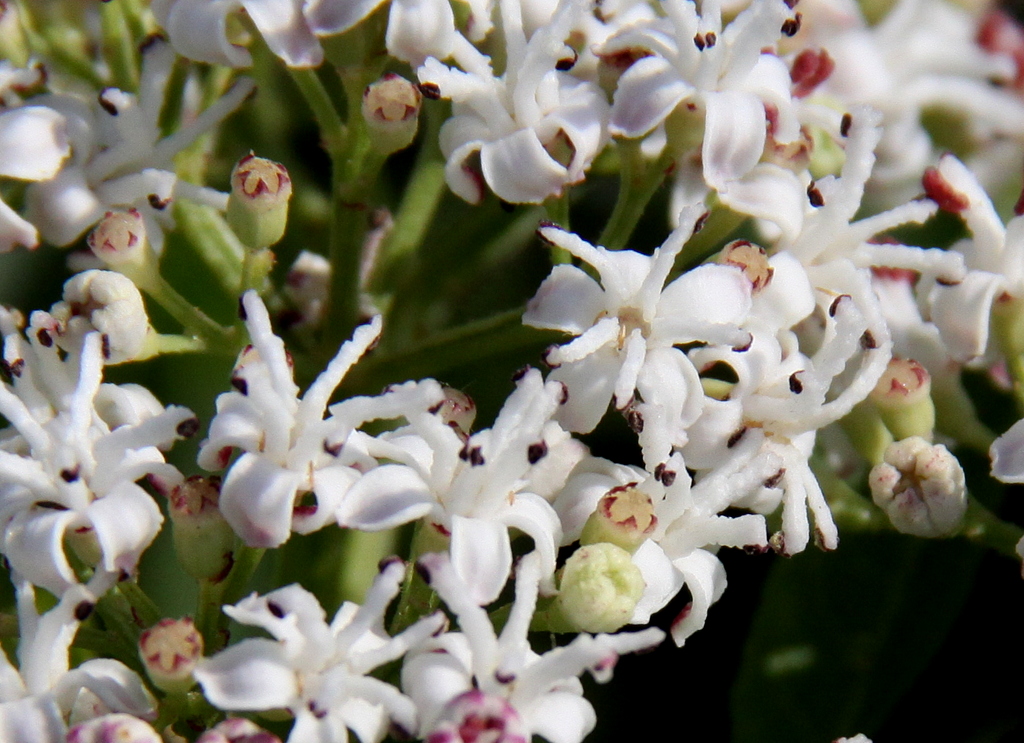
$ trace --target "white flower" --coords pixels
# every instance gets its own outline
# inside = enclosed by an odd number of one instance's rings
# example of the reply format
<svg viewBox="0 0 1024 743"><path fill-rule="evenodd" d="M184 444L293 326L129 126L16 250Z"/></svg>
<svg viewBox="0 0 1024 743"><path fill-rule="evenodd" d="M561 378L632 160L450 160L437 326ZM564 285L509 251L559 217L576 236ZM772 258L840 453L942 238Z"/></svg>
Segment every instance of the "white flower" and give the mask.
<svg viewBox="0 0 1024 743"><path fill-rule="evenodd" d="M182 478L175 468L165 463L161 449L168 449L177 438L193 434L199 425L192 413L184 407L150 408L151 399L128 387L111 394L111 385L101 385L103 360L100 334L85 334L80 349L72 349L62 361L51 321L33 325L28 340L19 333L10 315L0 313L4 334L4 367L12 382L0 384L0 411L10 424L0 446L0 521L3 525L2 551L14 568L32 582L58 595L78 582L64 550L71 548L86 565L95 566L98 574L132 574L140 556L158 532L162 519L159 507L135 481L147 475L160 485L172 485Z"/></svg>
<svg viewBox="0 0 1024 743"><path fill-rule="evenodd" d="M681 224L651 256L596 247L553 225L541 226L539 236L595 267L601 283L570 263L556 266L529 304L522 321L529 326L563 331L578 337L567 344L549 350L544 360L554 368L551 378L567 384L569 399L557 417L570 431L589 432L599 423L612 399L621 411L633 404L636 390L644 401L634 406L642 421L641 442L650 470L667 459L672 447L686 444L685 429L701 412L703 393L697 371L677 345L695 341L742 345L750 338L739 329L750 307L750 283L736 266L706 265L693 269L665 286L677 255L692 233L702 209L692 206L681 217Z"/></svg>
<svg viewBox="0 0 1024 743"><path fill-rule="evenodd" d="M248 291L241 300L252 345L242 352L231 381L236 390L217 397L217 413L199 453L199 465L209 470L226 467L234 448L243 452L231 466L220 490L220 508L230 525L250 546L275 547L286 541L292 530L307 534L333 521L346 493L363 470L377 463L348 438L355 428L373 417L324 416L331 395L355 362L378 340L381 330L381 316L358 328L300 400L288 354L281 339L274 335L265 305L255 291ZM316 504L299 504L299 495L313 492Z"/></svg>
<svg viewBox="0 0 1024 743"><path fill-rule="evenodd" d="M453 116L441 127L440 146L447 160L446 179L453 192L473 204L484 197L484 182L502 200L514 203L539 203L562 192L565 186L584 180L584 173L606 142L608 106L602 91L592 83L581 81L558 69L561 60L575 60L575 52L565 44L580 8L577 2L562 0L551 22L526 39L518 0L501 0L500 7L506 51L505 73L496 78L489 59L460 37L452 54L463 71L450 68L431 57L417 72L422 84L435 86L441 96L453 100ZM470 163L474 154L479 154L480 172Z"/></svg>
<svg viewBox="0 0 1024 743"><path fill-rule="evenodd" d="M661 4L667 18L630 25L603 46L602 57L630 51L641 57L622 74L615 93L610 126L612 134L630 138L643 137L662 124L681 103L691 107L703 117L704 133L701 149L703 177L709 187L728 192L730 183L744 176L761 158L766 140L767 106L774 108L774 138L784 144L799 137L799 125L793 108L789 70L777 55L763 51L777 43L791 12L783 0L756 0L723 29L719 4L703 4L699 15L696 4L682 0L668 0Z"/></svg>
<svg viewBox="0 0 1024 743"><path fill-rule="evenodd" d="M71 95L44 95L32 100L65 118L73 155L53 178L31 185L26 195L29 219L48 242L63 246L75 241L111 208L136 208L145 220L148 237L158 255L163 247L163 227L173 227L169 206L173 198L185 198L224 210L228 195L181 180L174 173L173 158L239 107L254 88L251 80L240 80L222 97L168 137L163 137L158 123L176 55L166 41L154 36L144 45L139 95L108 87L89 103Z"/></svg>
<svg viewBox="0 0 1024 743"><path fill-rule="evenodd" d="M516 584L516 598L507 622L497 637L486 612L469 599L469 593L444 554L430 554L420 559L419 567L459 620L460 632L441 635L407 656L402 671L402 687L416 703L421 715L419 735L431 743L472 743L480 723L486 722L488 732L502 743L525 743L536 734L553 743L579 743L594 726L596 717L592 706L582 696L582 686L576 677L588 670L600 683L609 679L618 655L654 647L665 635L654 627L637 633L579 635L569 644L538 656L530 647L526 636L536 604L541 569L536 555L527 555L520 564Z"/></svg>
<svg viewBox="0 0 1024 743"><path fill-rule="evenodd" d="M515 527L533 538L549 586L554 572L557 546L561 540L560 522L550 504L537 490L552 491L557 488L549 481L550 469L537 476L547 459L571 458L567 467L555 467L563 479L579 454L574 446L564 446L567 437L551 419L564 398L563 384L543 380L538 370L530 370L522 376L491 427L469 436L429 410L405 413L410 425L381 436L369 446L373 454L394 461L369 471L351 488L339 524L366 530L384 529L424 517L429 523L424 526L450 536L450 550L455 569L467 586L473 600L482 605L495 601L508 578L513 563L509 529Z"/></svg>
<svg viewBox="0 0 1024 743"><path fill-rule="evenodd" d="M375 668L395 660L444 626L445 618L441 613L423 619L392 638L383 629L383 614L398 591L405 570L401 560L391 560L383 567L361 607L350 602L343 604L330 624L315 597L296 584L259 596L255 594L223 610L240 623L265 629L275 639L249 638L201 662L194 674L210 702L221 709L249 711L287 709L296 719L288 740L294 742L346 743L348 727L365 743L378 743L388 731L390 723L407 732L417 730L417 710L413 703L394 687L369 675Z"/></svg>

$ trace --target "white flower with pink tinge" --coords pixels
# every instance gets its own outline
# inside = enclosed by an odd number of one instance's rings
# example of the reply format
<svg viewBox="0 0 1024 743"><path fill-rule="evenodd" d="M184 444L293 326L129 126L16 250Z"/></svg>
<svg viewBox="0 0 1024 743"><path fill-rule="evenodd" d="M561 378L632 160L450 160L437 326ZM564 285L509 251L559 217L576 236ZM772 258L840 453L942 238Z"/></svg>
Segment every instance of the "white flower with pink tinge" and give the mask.
<svg viewBox="0 0 1024 743"><path fill-rule="evenodd" d="M370 675L373 670L397 659L441 629L447 620L441 612L422 619L392 638L384 631L384 613L398 592L406 569L401 560L394 558L384 563L361 606L345 601L330 623L314 595L294 584L261 596L255 594L223 610L239 623L262 628L274 638L248 638L201 662L194 674L209 702L224 710L254 711L287 709L296 719L288 739L289 743L346 743L351 728L363 743L379 743L392 726L408 735L418 728L417 706L395 687Z"/></svg>
<svg viewBox="0 0 1024 743"><path fill-rule="evenodd" d="M597 270L600 282L570 263L556 266L528 305L522 321L529 326L562 331L577 338L547 351L545 361L554 368L550 378L565 383L570 397L556 417L571 431L587 433L599 423L612 399L619 410L630 408L642 421L640 440L649 470L666 461L673 447L686 445L686 429L700 414L704 397L697 371L677 344L696 342L744 346L750 336L740 328L750 308L750 283L735 266L712 264L697 267L665 285L678 253L694 231L703 209L690 206L680 217L681 224L650 257L630 250L612 251L592 245L552 224L539 228L541 238L571 253ZM634 403L637 390L643 402Z"/></svg>
<svg viewBox="0 0 1024 743"><path fill-rule="evenodd" d="M661 642L665 634L653 627L636 633L579 635L569 644L539 655L531 649L526 635L535 610L541 571L538 556L532 553L521 560L517 575L515 600L504 628L497 636L486 611L470 600L467 589L444 554L429 554L420 559L418 567L458 619L461 632L434 637L406 656L402 671L402 688L415 702L420 714L419 736L431 743L474 743L483 728L494 743L528 743L532 735L539 735L552 743L579 743L593 728L597 719L593 707L583 696L579 675L588 670L599 682L608 681L619 655L652 648Z"/></svg>

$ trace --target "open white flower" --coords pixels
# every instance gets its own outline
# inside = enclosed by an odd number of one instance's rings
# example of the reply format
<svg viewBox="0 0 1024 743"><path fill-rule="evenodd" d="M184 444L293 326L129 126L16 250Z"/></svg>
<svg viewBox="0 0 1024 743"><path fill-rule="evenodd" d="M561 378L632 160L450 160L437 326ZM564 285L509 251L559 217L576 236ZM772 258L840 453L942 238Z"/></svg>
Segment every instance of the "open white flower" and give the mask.
<svg viewBox="0 0 1024 743"><path fill-rule="evenodd" d="M359 328L300 399L287 352L281 339L274 335L267 309L255 291L248 291L241 300L252 345L243 351L231 377L235 390L218 396L216 413L199 454L199 465L211 471L226 467L235 448L243 452L226 474L220 493L220 508L230 525L250 546L275 547L286 541L292 530L307 534L333 522L347 491L364 470L377 464L349 435L368 419L388 416L371 413L363 417L345 415L323 418L331 396L351 367L378 340L382 325L380 315ZM298 501L303 493L314 493L315 504L303 504Z"/></svg>
<svg viewBox="0 0 1024 743"><path fill-rule="evenodd" d="M402 687L416 703L422 717L418 734L430 743L472 743L482 722L490 734L503 743L526 743L534 734L554 743L579 743L593 729L596 719L592 705L583 698L578 676L588 669L598 682L608 681L619 655L650 648L660 643L665 635L655 627L636 633L579 635L569 644L539 655L530 648L527 635L536 604L541 569L537 555L528 555L521 561L516 580L516 596L509 619L497 636L485 610L475 604L445 554L425 555L418 564L432 586L458 618L461 632L445 634L427 642L406 657L402 672Z"/></svg>
<svg viewBox="0 0 1024 743"><path fill-rule="evenodd" d="M606 122L609 108L602 91L595 84L579 80L560 70L560 62L575 59L575 52L565 44L580 10L579 3L563 0L549 24L537 30L529 40L524 33L519 0L501 0L500 5L506 52L505 73L496 78L490 61L460 36L452 55L464 72L443 65L433 57L417 70L422 84L435 86L440 96L453 100L453 116L441 127L441 149L447 160L446 179L453 192L473 204L484 198L484 182L499 198L511 203L539 203L583 179L586 170L607 141ZM480 171L472 164L473 156L478 154Z"/></svg>
<svg viewBox="0 0 1024 743"><path fill-rule="evenodd" d="M600 284L582 270L569 264L557 265L530 302L522 320L529 326L562 331L579 337L547 352L544 360L554 368L550 378L566 384L570 397L558 414L558 420L570 430L587 433L599 423L612 399L621 411L631 406L638 390L643 401L634 407L642 420L641 442L649 469L666 462L672 447L686 444L686 428L700 415L703 393L696 369L676 345L697 341L719 344L744 345L750 337L740 329L750 307L750 283L738 267L713 264L699 266L665 285L679 251L692 233L703 209L690 206L681 217L681 224L651 257L627 250L613 251L594 246L552 224L540 227L539 236L593 266L600 278Z"/></svg>
<svg viewBox="0 0 1024 743"><path fill-rule="evenodd" d="M65 551L71 548L86 565L95 566L97 573L115 576L133 573L139 558L158 531L163 520L157 503L135 482L146 475L162 487L181 480L180 472L165 462L162 452L177 439L195 432L199 424L190 410L175 405L162 410L153 399L126 388L111 393L111 385L101 385L103 357L100 333L88 333L63 361L54 340L55 331L46 323L33 325L30 338L22 336L10 315L0 311L0 322L5 336L3 366L11 381L0 384L0 412L10 423L0 446L0 524L4 525L0 548L16 571L32 582L58 595L78 582Z"/></svg>
<svg viewBox="0 0 1024 743"><path fill-rule="evenodd" d="M369 590L362 607L346 601L329 624L315 596L296 584L259 596L255 594L223 610L240 623L265 629L275 639L249 638L201 662L194 674L210 702L221 709L242 711L287 710L296 718L288 742L346 743L351 728L363 743L379 743L391 725L410 733L418 728L417 706L394 687L369 675L375 668L395 660L442 628L446 620L441 613L426 617L392 638L383 630L383 614L398 591L405 571L403 563L397 559L387 562Z"/></svg>

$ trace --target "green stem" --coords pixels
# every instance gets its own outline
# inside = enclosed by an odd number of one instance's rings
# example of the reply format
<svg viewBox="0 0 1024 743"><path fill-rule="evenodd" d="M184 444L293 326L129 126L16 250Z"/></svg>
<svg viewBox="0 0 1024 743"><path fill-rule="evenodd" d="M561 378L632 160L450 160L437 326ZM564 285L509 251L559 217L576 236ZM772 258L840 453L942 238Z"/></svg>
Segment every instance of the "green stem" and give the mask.
<svg viewBox="0 0 1024 743"><path fill-rule="evenodd" d="M203 638L205 648L207 653L224 646L225 642L219 635L223 602L223 596L224 590L223 581L200 580L195 625Z"/></svg>
<svg viewBox="0 0 1024 743"><path fill-rule="evenodd" d="M312 111L320 131L323 145L328 152L338 152L344 145L347 135L347 130L344 122L338 112L316 70L312 69L298 69L288 68L293 80Z"/></svg>
<svg viewBox="0 0 1024 743"><path fill-rule="evenodd" d="M443 552L449 549L449 538L443 535L431 524L423 519L416 524L405 578L398 605L390 629L393 635L405 629L437 609L439 602L438 596L415 570L415 561L424 554L431 552Z"/></svg>
<svg viewBox="0 0 1024 743"><path fill-rule="evenodd" d="M709 215L705 220L701 230L690 239L684 246L675 264L684 270L688 270L703 262L712 254L721 248L726 239L747 219L746 215L736 212L720 204L712 206Z"/></svg>
<svg viewBox="0 0 1024 743"><path fill-rule="evenodd" d="M199 580L199 597L196 615L196 626L204 639L206 650L208 654L223 648L227 641L226 632L229 617L221 611L223 606L237 602L248 588L251 579L266 550L242 545L235 549L233 566L225 578L219 581L207 580Z"/></svg>
<svg viewBox="0 0 1024 743"><path fill-rule="evenodd" d="M345 531L346 538L342 547L341 570L338 571L337 584L338 595L341 601L347 600L362 603L367 591L378 574L378 566L381 560L396 553L397 543L397 530L390 530L375 532L366 532L353 529Z"/></svg>
<svg viewBox="0 0 1024 743"><path fill-rule="evenodd" d="M231 330L223 327L214 321L175 290L160 274L153 271L132 271L128 275L135 283L185 328L206 341L210 348L232 353L236 350L237 340L236 334Z"/></svg>
<svg viewBox="0 0 1024 743"><path fill-rule="evenodd" d="M142 625L132 612L132 607L124 595L117 591L110 591L97 602L95 611L109 631L105 633L108 637L109 642L103 649L104 655L119 660L140 673L145 673L138 655L138 639L143 629Z"/></svg>
<svg viewBox="0 0 1024 743"><path fill-rule="evenodd" d="M360 302L362 251L372 206L369 198L385 158L373 149L365 124L360 113L362 94L366 84L367 70L343 71L341 75L346 92L350 116L348 137L343 151L333 151L332 196L333 218L331 224L329 254L332 270L328 305L325 322L325 352L332 353L350 335L358 320Z"/></svg>
<svg viewBox="0 0 1024 743"><path fill-rule="evenodd" d="M642 153L639 140L619 140L617 144L620 156L621 169L619 193L614 209L597 243L613 251L624 247L652 197L664 180L673 162L672 156L666 151L654 161L647 160Z"/></svg>
<svg viewBox="0 0 1024 743"><path fill-rule="evenodd" d="M163 617L163 613L156 604L134 580L127 580L117 584L116 589L129 603L136 621L146 628L153 626Z"/></svg>
<svg viewBox="0 0 1024 743"><path fill-rule="evenodd" d="M568 186L563 189L562 195L555 197L549 197L543 204L547 214L547 220L557 225L566 231L570 230L570 209L569 196L570 190ZM564 264L572 262L572 255L566 249L556 246L551 246L551 258L552 264Z"/></svg>
<svg viewBox="0 0 1024 743"><path fill-rule="evenodd" d="M981 546L992 549L1003 555L1018 561L1022 558L1016 551L1016 545L1024 535L1024 530L1017 526L1002 520L971 495L960 535L970 541Z"/></svg>
<svg viewBox="0 0 1024 743"><path fill-rule="evenodd" d="M20 636L19 631L19 625L18 618L15 614L0 613L0 638L16 638Z"/></svg>
<svg viewBox="0 0 1024 743"><path fill-rule="evenodd" d="M243 263L246 250L231 230L223 216L215 209L208 206L178 202L175 211L178 228L185 237L227 294L232 297L238 294L242 283Z"/></svg>
<svg viewBox="0 0 1024 743"><path fill-rule="evenodd" d="M194 353L201 352L207 349L206 343L202 339L184 335L170 334L159 334L153 333L147 340L146 348L136 360L148 358L159 355L173 353Z"/></svg>
<svg viewBox="0 0 1024 743"><path fill-rule="evenodd" d="M439 333L420 345L395 353L370 356L353 369L344 385L346 389L379 389L379 382L434 376L453 367L466 364L498 354L541 344L552 334L522 325L521 317L525 308L516 308Z"/></svg>
<svg viewBox="0 0 1024 743"><path fill-rule="evenodd" d="M855 532L878 532L893 531L892 524L884 512L838 477L820 454L814 454L810 461L812 470L825 495L835 522L840 531L847 530Z"/></svg>
<svg viewBox="0 0 1024 743"><path fill-rule="evenodd" d="M103 44L103 56L112 71L114 85L125 91L134 91L138 89L138 81L137 72L139 67L136 57L135 39L129 28L122 2L105 2L100 7L100 14Z"/></svg>
<svg viewBox="0 0 1024 743"><path fill-rule="evenodd" d="M1009 354L1006 358L1007 369L1012 381L1012 392L1017 405L1018 414L1024 415L1024 355L1018 354Z"/></svg>

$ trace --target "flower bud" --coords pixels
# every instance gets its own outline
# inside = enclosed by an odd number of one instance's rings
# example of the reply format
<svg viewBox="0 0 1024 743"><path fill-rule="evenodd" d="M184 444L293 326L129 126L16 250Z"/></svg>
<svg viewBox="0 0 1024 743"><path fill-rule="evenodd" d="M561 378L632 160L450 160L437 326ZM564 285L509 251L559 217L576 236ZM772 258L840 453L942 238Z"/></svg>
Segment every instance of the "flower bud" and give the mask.
<svg viewBox="0 0 1024 743"><path fill-rule="evenodd" d="M430 411L439 415L444 422L466 437L470 433L476 414L475 402L466 394L451 387L444 386L443 391L445 395L444 399Z"/></svg>
<svg viewBox="0 0 1024 743"><path fill-rule="evenodd" d="M250 153L237 163L231 175L231 191L228 201L226 216L229 226L243 244L252 249L265 248L278 242L284 234L288 216L288 205L292 192L292 184L287 170L283 165L254 155Z"/></svg>
<svg viewBox="0 0 1024 743"><path fill-rule="evenodd" d="M736 266L741 269L751 285L751 291L755 293L764 288L771 280L775 270L770 264L764 248L745 240L737 240L730 243L722 250L719 261L726 265Z"/></svg>
<svg viewBox="0 0 1024 743"><path fill-rule="evenodd" d="M884 510L897 530L903 533L925 537L949 536L959 528L967 508L967 499L964 473L957 460L944 446L931 444L921 437L911 437L890 445L885 452L884 462L875 466L869 474L869 483L874 503Z"/></svg>
<svg viewBox="0 0 1024 743"><path fill-rule="evenodd" d="M89 332L96 331L102 334L102 348L106 364L116 364L143 356L152 331L140 291L128 277L114 271L90 270L77 274L64 284L63 300L52 307L50 313L60 326L60 332L55 339L58 346L69 351L80 347L82 337Z"/></svg>
<svg viewBox="0 0 1024 743"><path fill-rule="evenodd" d="M653 504L649 496L637 489L634 483L612 489L601 498L595 511L591 514L583 528L580 541L583 545L611 543L631 553L635 552L654 530L657 524Z"/></svg>
<svg viewBox="0 0 1024 743"><path fill-rule="evenodd" d="M646 587L645 582L638 567L633 563L629 552L613 544L600 543L579 547L567 561L563 569L557 603L562 616L576 631L595 632L613 632L628 623Z"/></svg>
<svg viewBox="0 0 1024 743"><path fill-rule="evenodd" d="M224 575L231 568L235 534L219 509L219 497L220 479L216 477L191 476L174 488L169 498L169 512L173 525L173 538L179 562L188 574L198 580L214 580Z"/></svg>
<svg viewBox="0 0 1024 743"><path fill-rule="evenodd" d="M930 376L926 369L914 360L893 357L869 397L878 409L882 419L897 441L915 436L931 440L935 421L935 409L930 394L931 387Z"/></svg>
<svg viewBox="0 0 1024 743"><path fill-rule="evenodd" d="M295 312L290 319L289 327L306 326L314 326L318 324L322 316L328 300L331 275L331 264L324 256L307 251L302 251L293 263L286 276L284 291L295 307Z"/></svg>
<svg viewBox="0 0 1024 743"><path fill-rule="evenodd" d="M250 720L243 718L228 718L202 734L195 743L281 743L279 737L261 728Z"/></svg>
<svg viewBox="0 0 1024 743"><path fill-rule="evenodd" d="M72 727L66 738L67 743L163 743L160 735L146 722L129 714L115 713L96 718Z"/></svg>
<svg viewBox="0 0 1024 743"><path fill-rule="evenodd" d="M362 114L368 128L371 142L375 150L386 155L400 150L408 146L414 139L417 129L422 96L417 86L395 73L387 73L379 80L371 84L365 89L362 102Z"/></svg>
<svg viewBox="0 0 1024 743"><path fill-rule="evenodd" d="M515 709L505 698L474 689L457 696L445 705L434 728L426 737L426 743L480 743L484 738L489 743L528 743L530 739L529 731Z"/></svg>
<svg viewBox="0 0 1024 743"><path fill-rule="evenodd" d="M185 692L194 686L193 672L203 653L203 639L190 617L180 619L162 619L155 625L141 633L139 640L139 653L149 677L155 686L166 692L176 693Z"/></svg>
<svg viewBox="0 0 1024 743"><path fill-rule="evenodd" d="M150 252L146 233L145 224L140 213L135 208L124 212L108 211L87 238L87 243L94 254L106 264L121 270L137 267L141 269L147 267Z"/></svg>

